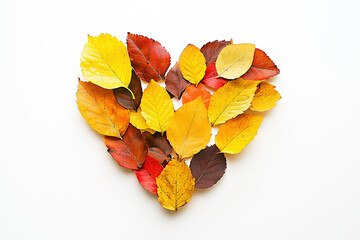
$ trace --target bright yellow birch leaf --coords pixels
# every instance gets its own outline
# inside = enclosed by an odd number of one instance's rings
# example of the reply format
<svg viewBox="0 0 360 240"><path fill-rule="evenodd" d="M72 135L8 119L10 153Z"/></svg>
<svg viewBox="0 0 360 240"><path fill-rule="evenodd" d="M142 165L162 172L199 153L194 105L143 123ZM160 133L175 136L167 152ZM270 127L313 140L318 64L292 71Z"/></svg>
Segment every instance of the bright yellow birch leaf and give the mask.
<svg viewBox="0 0 360 240"><path fill-rule="evenodd" d="M225 122L230 119L235 117L243 112L248 109L254 96L259 81L246 80L240 79L236 79L238 80L230 81L216 91L211 98L208 110L208 114L210 122L214 125L217 125Z"/></svg>
<svg viewBox="0 0 360 240"><path fill-rule="evenodd" d="M254 111L263 112L275 107L276 103L281 97L279 93L275 90L275 86L271 84L266 82L262 82L259 86L251 103L250 109Z"/></svg>
<svg viewBox="0 0 360 240"><path fill-rule="evenodd" d="M131 110L130 111L130 123L135 127L141 131L148 131L153 134L155 131L150 129L146 123L145 119L144 118L141 113L141 108L138 108L137 111Z"/></svg>
<svg viewBox="0 0 360 240"><path fill-rule="evenodd" d="M114 37L109 34L101 34L96 37L88 36L88 43L84 47L81 57L81 64L82 72L86 80L87 80L97 85L107 89L112 89L120 87L128 88L128 86L131 80L132 69L128 53L124 44L115 37Z"/></svg>
<svg viewBox="0 0 360 240"><path fill-rule="evenodd" d="M215 142L217 146L221 153L225 153L236 154L240 152L247 144L251 142L256 135L263 118L262 116L251 114L244 114L228 121L220 126L218 133L215 137Z"/></svg>
<svg viewBox="0 0 360 240"><path fill-rule="evenodd" d="M161 173L156 179L157 186L158 200L163 207L170 210L177 211L190 201L192 195L194 190L195 180L192 175L190 169L187 164L183 161L178 161L175 159L169 162L165 168Z"/></svg>
<svg viewBox="0 0 360 240"><path fill-rule="evenodd" d="M204 55L201 53L200 49L195 46L191 44L189 44L183 51L180 56L179 61L179 67L184 79L188 80L189 82L194 84L197 86L199 83L203 78L205 74L206 68L206 63Z"/></svg>
<svg viewBox="0 0 360 240"><path fill-rule="evenodd" d="M118 104L116 100L112 90L104 89L89 82L83 82L79 80L78 90L76 94L77 98L77 104L81 114L92 128L100 134L108 136L112 136L120 138L126 131L129 124L129 111Z"/></svg>
<svg viewBox="0 0 360 240"><path fill-rule="evenodd" d="M141 108L141 113L145 120L147 125L151 129L162 133L166 131L172 118L174 114L174 109L173 104L169 95L164 88L159 85L158 85L153 79L145 90L143 94L140 106Z"/></svg>
<svg viewBox="0 0 360 240"><path fill-rule="evenodd" d="M167 137L174 149L181 159L191 157L195 154L206 147L211 137L211 126L209 121L207 117L207 110L200 96L198 98L191 102L187 103L178 109L173 117L167 130Z"/></svg>
<svg viewBox="0 0 360 240"><path fill-rule="evenodd" d="M216 69L219 76L228 79L233 79L237 78L241 76L248 71L252 64L254 56L255 48L255 44L242 43L244 44L232 44L225 47L220 52L216 61Z"/></svg>

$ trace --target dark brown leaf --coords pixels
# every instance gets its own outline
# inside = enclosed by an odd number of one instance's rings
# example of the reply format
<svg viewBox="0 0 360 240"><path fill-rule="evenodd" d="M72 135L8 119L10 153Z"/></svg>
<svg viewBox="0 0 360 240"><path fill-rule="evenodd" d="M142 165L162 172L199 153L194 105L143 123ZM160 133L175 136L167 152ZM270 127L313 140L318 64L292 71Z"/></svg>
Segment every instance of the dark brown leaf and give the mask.
<svg viewBox="0 0 360 240"><path fill-rule="evenodd" d="M166 165L168 161L169 163L170 158L163 153L159 148L158 148L153 147L148 149L148 156L150 156L156 159L161 164L164 166L164 164Z"/></svg>
<svg viewBox="0 0 360 240"><path fill-rule="evenodd" d="M120 165L126 168L137 170L137 169L141 168L147 156L148 150L145 139L141 132L130 124L125 134L122 139L106 136L104 138L105 143L108 148L108 151L112 156L118 163Z"/></svg>
<svg viewBox="0 0 360 240"><path fill-rule="evenodd" d="M133 70L131 81L129 85L129 89L134 93L135 99L134 100L130 92L125 88L121 87L113 90L116 99L118 103L122 106L127 109L134 110L136 111L140 104L142 96L142 91L141 82L140 80L134 71Z"/></svg>
<svg viewBox="0 0 360 240"><path fill-rule="evenodd" d="M226 46L232 43L230 42L232 41L224 41L226 40L221 41L215 40L216 41L205 43L207 44L203 45L200 51L202 52L205 57L206 63L206 65L208 65L212 62L215 62L221 50Z"/></svg>
<svg viewBox="0 0 360 240"><path fill-rule="evenodd" d="M154 148L152 147L158 148L167 156L169 156L172 152L172 147L168 141L165 132L162 136L159 132L152 134L148 132L144 132L143 134L146 140L146 145L147 143L148 148Z"/></svg>
<svg viewBox="0 0 360 240"><path fill-rule="evenodd" d="M189 82L184 79L179 68L179 66L177 62L170 70L168 73L165 78L166 90L178 99L180 99L182 94L186 87L187 86L189 85Z"/></svg>
<svg viewBox="0 0 360 240"><path fill-rule="evenodd" d="M195 187L203 189L208 188L214 185L222 177L225 172L226 166L226 159L223 153L219 153L219 149L214 145L202 150L193 157L190 163L190 167L192 174L195 179Z"/></svg>

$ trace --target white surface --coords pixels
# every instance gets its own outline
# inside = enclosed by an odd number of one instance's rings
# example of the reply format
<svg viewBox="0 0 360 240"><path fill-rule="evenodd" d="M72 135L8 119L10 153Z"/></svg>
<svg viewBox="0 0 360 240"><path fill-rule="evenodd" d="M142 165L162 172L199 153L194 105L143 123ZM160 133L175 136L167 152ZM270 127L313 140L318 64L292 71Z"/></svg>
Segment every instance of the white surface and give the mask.
<svg viewBox="0 0 360 240"><path fill-rule="evenodd" d="M360 240L360 168L359 145L360 139L359 60L360 48L359 21L359 0L332 1L298 0L290 1L142 1L18 1L2 0L0 4L0 72L0 239L8 240L17 239L197 239L303 240L336 239ZM133 173L119 167L107 152L101 137L89 127L77 110L75 94L80 73L80 54L89 34L110 33L125 41L127 31L152 37L164 45L170 53L173 65L185 46L190 42L200 47L208 41L234 38L234 43L251 42L268 53L282 71L273 82L282 96L276 108L268 112L255 139L241 154L228 157L227 172L217 185L206 191L196 191L190 203L177 213L167 211L161 207L156 198L142 189Z"/></svg>

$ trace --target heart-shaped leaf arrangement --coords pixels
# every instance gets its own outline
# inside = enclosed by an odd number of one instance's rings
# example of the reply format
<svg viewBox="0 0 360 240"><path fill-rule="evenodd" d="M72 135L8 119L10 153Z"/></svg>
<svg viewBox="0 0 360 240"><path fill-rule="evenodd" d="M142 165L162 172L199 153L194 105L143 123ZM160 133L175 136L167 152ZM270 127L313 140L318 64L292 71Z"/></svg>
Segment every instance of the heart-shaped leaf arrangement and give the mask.
<svg viewBox="0 0 360 240"><path fill-rule="evenodd" d="M176 211L190 201L195 188L205 189L215 185L225 172L226 164L226 154L237 154L255 137L263 117L250 112L261 112L271 109L281 97L273 85L265 81L281 72L265 52L248 43L235 44L231 41L215 41L207 43L200 49L191 44L187 45L181 54L178 62L168 71L170 64L170 55L160 43L147 37L128 33L127 40L127 47L115 37L109 34L101 34L96 37L89 36L81 55L81 69L86 82L79 80L77 95L77 104L81 114L93 129L103 135L109 153L122 167L130 169L134 172L141 186L153 194L158 196L158 200L164 208ZM212 126L220 125L215 141L215 145L207 146L210 140ZM183 105L175 111L172 98L182 99ZM165 88L157 82L165 81ZM144 92L141 86L146 86Z"/></svg>

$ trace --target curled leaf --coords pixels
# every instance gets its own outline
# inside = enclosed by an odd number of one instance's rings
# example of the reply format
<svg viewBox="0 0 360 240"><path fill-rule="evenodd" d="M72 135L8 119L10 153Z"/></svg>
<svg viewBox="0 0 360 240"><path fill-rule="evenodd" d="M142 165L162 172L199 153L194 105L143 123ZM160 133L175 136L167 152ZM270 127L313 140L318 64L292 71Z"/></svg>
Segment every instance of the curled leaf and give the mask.
<svg viewBox="0 0 360 240"><path fill-rule="evenodd" d="M163 207L170 210L177 211L190 201L192 195L194 190L195 179L193 178L190 170L186 163L182 161L172 160L168 164L161 173L156 180L158 188L158 200Z"/></svg>
<svg viewBox="0 0 360 240"><path fill-rule="evenodd" d="M125 108L130 110L134 110L136 111L140 104L140 103L142 96L142 89L140 80L137 75L133 72L132 74L131 81L128 87L130 91L126 88L122 87L114 89L113 90L116 99L119 104ZM134 99L131 93L131 91L134 95Z"/></svg>
<svg viewBox="0 0 360 240"><path fill-rule="evenodd" d="M251 114L244 114L228 121L220 126L218 133L215 138L216 145L221 153L225 153L236 154L240 152L247 144L251 142L256 135L263 118L262 116Z"/></svg>
<svg viewBox="0 0 360 240"><path fill-rule="evenodd" d="M131 63L137 75L143 80L148 82L152 79L156 81L164 79L165 74L170 65L170 54L166 50L160 43L154 40L144 36L128 33L127 41L127 45Z"/></svg>
<svg viewBox="0 0 360 240"><path fill-rule="evenodd" d="M78 90L76 94L77 98L77 104L80 112L85 119L92 128L99 133L103 135L112 136L120 138L125 132L128 127L129 123L129 110L126 109L119 105L116 101L112 90L104 89L89 82L83 82L79 80Z"/></svg>
<svg viewBox="0 0 360 240"><path fill-rule="evenodd" d="M192 174L195 179L195 187L203 189L208 188L212 186L219 181L222 176L224 175L226 167L226 159L223 153L219 153L219 149L214 145L206 148L202 150L193 157L190 163L190 167Z"/></svg>

